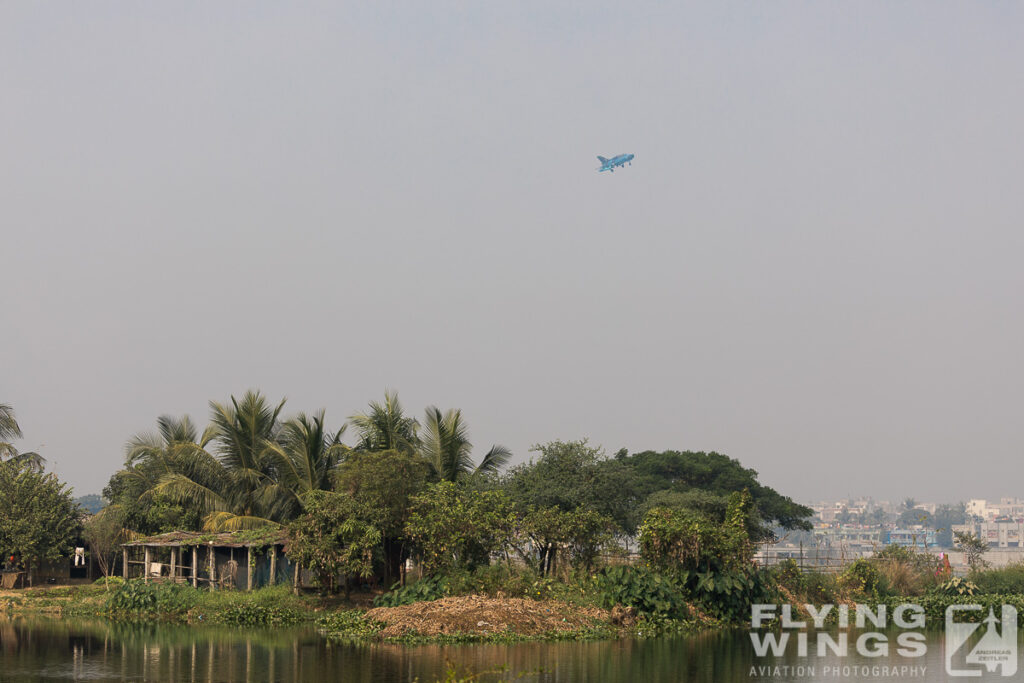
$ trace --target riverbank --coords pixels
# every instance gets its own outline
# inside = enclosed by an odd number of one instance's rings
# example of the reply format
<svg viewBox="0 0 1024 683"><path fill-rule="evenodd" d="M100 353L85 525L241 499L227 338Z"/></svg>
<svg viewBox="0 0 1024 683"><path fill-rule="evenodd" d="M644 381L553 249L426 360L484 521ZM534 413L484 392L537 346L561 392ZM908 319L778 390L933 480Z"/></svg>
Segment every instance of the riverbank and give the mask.
<svg viewBox="0 0 1024 683"><path fill-rule="evenodd" d="M198 590L184 585L119 581L107 587L101 582L91 585L36 588L0 592L0 611L12 616L91 617L114 621L143 621L188 624L208 623L242 627L310 623L332 639L402 643L493 642L584 640L644 637L666 633L696 632L721 627L721 623L696 611L685 619L653 619L638 617L634 609L619 607L608 609L595 606L587 595L571 602L553 597L531 598L470 594L411 601L403 605L372 607L373 593L354 594L348 599L307 594L296 596L287 586L267 587L250 592Z"/></svg>

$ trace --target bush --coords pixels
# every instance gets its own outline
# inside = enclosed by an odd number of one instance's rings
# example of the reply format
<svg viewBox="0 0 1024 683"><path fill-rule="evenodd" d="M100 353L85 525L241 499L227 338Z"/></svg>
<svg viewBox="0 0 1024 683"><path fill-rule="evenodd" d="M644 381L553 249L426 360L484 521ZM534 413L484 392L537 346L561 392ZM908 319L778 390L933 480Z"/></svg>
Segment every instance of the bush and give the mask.
<svg viewBox="0 0 1024 683"><path fill-rule="evenodd" d="M871 562L877 566L889 590L895 594L907 596L921 595L936 584L941 568L938 558L932 554L912 548L892 544L887 546L872 557Z"/></svg>
<svg viewBox="0 0 1024 683"><path fill-rule="evenodd" d="M634 608L639 615L651 617L686 618L689 614L689 609L679 585L673 580L641 567L625 566L604 567L597 573L595 580L602 606L609 608L619 605Z"/></svg>
<svg viewBox="0 0 1024 683"><path fill-rule="evenodd" d="M177 584L155 583L146 583L140 579L124 582L107 599L106 606L109 612L142 615L156 614L171 615L184 614L196 604L198 591L190 587Z"/></svg>
<svg viewBox="0 0 1024 683"><path fill-rule="evenodd" d="M884 577L876 565L862 558L858 558L845 569L839 578L839 584L856 595L871 596L882 596L890 594L889 587Z"/></svg>
<svg viewBox="0 0 1024 683"><path fill-rule="evenodd" d="M1024 563L1015 563L1002 568L973 572L969 577L977 586L978 592L987 594L998 593L1007 593L1024 594Z"/></svg>
<svg viewBox="0 0 1024 683"><path fill-rule="evenodd" d="M112 588L121 586L125 584L125 579L119 576L110 576L108 577L102 577L95 580L93 585L102 586L108 586Z"/></svg>
<svg viewBox="0 0 1024 683"><path fill-rule="evenodd" d="M378 596L374 599L373 604L380 607L392 607L420 602L436 600L445 597L449 594L446 579L438 577L426 577L411 584L401 587L397 587L388 592Z"/></svg>
<svg viewBox="0 0 1024 683"><path fill-rule="evenodd" d="M978 586L971 582L959 577L953 577L947 581L937 585L932 589L932 593L937 595L956 596L974 596L978 591Z"/></svg>
<svg viewBox="0 0 1024 683"><path fill-rule="evenodd" d="M804 595L807 603L818 604L835 603L838 597L839 587L836 575L824 572L811 571L804 574Z"/></svg>

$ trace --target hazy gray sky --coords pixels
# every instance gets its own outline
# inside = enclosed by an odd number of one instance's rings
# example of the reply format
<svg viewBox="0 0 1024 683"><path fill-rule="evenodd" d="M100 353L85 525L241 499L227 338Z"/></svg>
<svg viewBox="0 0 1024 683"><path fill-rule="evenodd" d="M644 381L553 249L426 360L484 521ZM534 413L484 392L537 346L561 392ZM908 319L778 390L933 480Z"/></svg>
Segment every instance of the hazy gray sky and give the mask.
<svg viewBox="0 0 1024 683"><path fill-rule="evenodd" d="M26 436L21 448L38 448L79 494L98 492L122 461L123 442L167 412L206 420L206 402L257 387L292 411L324 408L335 424L393 387L416 416L429 404L463 408L479 453L500 442L524 459L530 443L587 436L608 448L718 450L761 472L762 480L801 500L852 494L949 500L1024 493L1024 315L1024 191L1024 6L1019 3L754 3L544 2L271 3L265 2L0 3L0 218L4 278L0 339L0 402L13 403ZM596 155L637 154L632 168L598 175Z"/></svg>

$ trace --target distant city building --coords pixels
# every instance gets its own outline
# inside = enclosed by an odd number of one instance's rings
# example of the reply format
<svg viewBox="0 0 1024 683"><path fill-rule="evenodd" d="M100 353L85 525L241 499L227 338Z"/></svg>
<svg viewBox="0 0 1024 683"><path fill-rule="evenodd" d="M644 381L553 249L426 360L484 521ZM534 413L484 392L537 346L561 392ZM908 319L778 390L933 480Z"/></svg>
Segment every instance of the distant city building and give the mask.
<svg viewBox="0 0 1024 683"><path fill-rule="evenodd" d="M991 548L1024 548L1024 522L1004 518L999 520L961 525L954 525L952 528L954 532L958 531L971 533L986 541Z"/></svg>
<svg viewBox="0 0 1024 683"><path fill-rule="evenodd" d="M883 530L877 527L854 525L817 526L813 532L818 547L840 550L845 550L856 553L874 550L881 545Z"/></svg>
<svg viewBox="0 0 1024 683"><path fill-rule="evenodd" d="M883 542L887 545L896 545L906 547L914 547L922 549L934 548L937 544L936 531L918 526L913 528L895 529L885 531L883 535Z"/></svg>
<svg viewBox="0 0 1024 683"><path fill-rule="evenodd" d="M1000 518L1007 518L1018 521L1024 520L1024 502L1019 498L1001 498L998 502L981 499L970 499L966 505L966 513L978 517L985 521L993 521Z"/></svg>

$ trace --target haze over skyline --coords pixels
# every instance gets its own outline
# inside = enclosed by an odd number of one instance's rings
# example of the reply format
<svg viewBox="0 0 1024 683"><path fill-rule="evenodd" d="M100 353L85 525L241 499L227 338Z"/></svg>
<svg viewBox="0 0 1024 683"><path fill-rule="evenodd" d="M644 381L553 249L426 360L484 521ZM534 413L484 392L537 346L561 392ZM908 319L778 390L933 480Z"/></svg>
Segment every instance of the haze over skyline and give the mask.
<svg viewBox="0 0 1024 683"><path fill-rule="evenodd" d="M425 405L463 409L478 459L493 442L510 447L519 463L532 443L586 437L606 448L716 450L759 472L761 481L800 501L861 495L943 501L1024 495L1022 207L1024 7L1016 3L772 4L693 3L273 3L6 3L0 7L0 198L5 277L0 401L13 405L26 438L17 446L39 451L79 495L99 492L123 460L123 444L166 412L205 424L208 403L257 387L292 413L325 408L332 426L394 388L410 414L421 418ZM596 155L637 154L631 168L598 174Z"/></svg>

